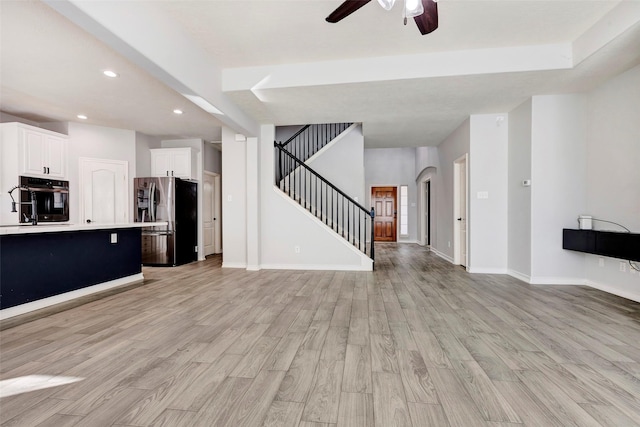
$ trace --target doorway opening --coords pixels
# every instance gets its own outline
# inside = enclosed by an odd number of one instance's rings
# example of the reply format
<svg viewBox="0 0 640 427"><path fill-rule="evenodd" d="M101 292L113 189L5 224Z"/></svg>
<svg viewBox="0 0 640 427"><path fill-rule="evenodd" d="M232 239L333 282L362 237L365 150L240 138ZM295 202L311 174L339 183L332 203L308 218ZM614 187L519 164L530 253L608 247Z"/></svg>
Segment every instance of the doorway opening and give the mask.
<svg viewBox="0 0 640 427"><path fill-rule="evenodd" d="M431 180L427 180L425 183L425 224L424 228L425 232L425 245L429 247L431 246Z"/></svg>
<svg viewBox="0 0 640 427"><path fill-rule="evenodd" d="M375 210L374 227L374 242L397 242L397 187L386 186L384 187L372 187L371 194L371 203Z"/></svg>
<svg viewBox="0 0 640 427"><path fill-rule="evenodd" d="M431 250L435 250L437 243L437 223L436 206L437 202L436 195L436 184L432 185L437 175L437 167L429 166L422 171L419 175L418 181L419 209L418 215L419 221L418 225L419 229L419 244L427 247Z"/></svg>

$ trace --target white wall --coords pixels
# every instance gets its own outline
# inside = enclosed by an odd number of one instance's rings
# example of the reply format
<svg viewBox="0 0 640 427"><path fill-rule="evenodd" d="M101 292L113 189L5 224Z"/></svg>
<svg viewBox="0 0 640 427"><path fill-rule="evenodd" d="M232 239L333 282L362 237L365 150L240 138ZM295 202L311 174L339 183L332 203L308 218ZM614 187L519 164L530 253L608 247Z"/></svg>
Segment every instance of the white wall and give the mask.
<svg viewBox="0 0 640 427"><path fill-rule="evenodd" d="M151 155L149 150L155 148L161 148L161 138L144 134L136 131L136 172L135 177L146 177L151 176Z"/></svg>
<svg viewBox="0 0 640 427"><path fill-rule="evenodd" d="M132 208L133 180L130 178L135 176L136 160L136 131L97 126L82 123L68 122L69 135L68 158L68 177L70 189L70 223L77 223L80 217L79 208L79 158L83 157L101 159L128 161L129 193L127 199L130 211Z"/></svg>
<svg viewBox="0 0 640 427"><path fill-rule="evenodd" d="M304 126L302 125L293 125L289 126L276 126L274 140L280 143L283 143L287 140L297 132Z"/></svg>
<svg viewBox="0 0 640 427"><path fill-rule="evenodd" d="M532 98L532 140L531 163L532 167L531 206L531 283L545 284L581 283L584 272L584 257L580 254L562 249L562 228L576 228L578 216L586 209L586 96L581 94L574 95L560 95L536 96Z"/></svg>
<svg viewBox="0 0 640 427"><path fill-rule="evenodd" d="M394 186L398 188L402 185L407 185L409 198L408 225L408 235L404 236L400 235L400 226L399 221L401 210L399 192L397 197L398 209L398 215L397 242L418 242L417 225L417 212L418 196L416 187L415 156L416 151L414 147L408 148L390 148L364 149L365 175L366 207L371 207L371 187Z"/></svg>
<svg viewBox="0 0 640 427"><path fill-rule="evenodd" d="M222 154L219 145L221 145L217 143L215 147L214 144L204 142L204 152L203 156L204 166L203 164L204 171L207 171L219 174L221 173L222 165Z"/></svg>
<svg viewBox="0 0 640 427"><path fill-rule="evenodd" d="M587 206L585 213L595 217L620 223L636 233L640 233L640 91L640 65L609 81L587 94L587 178L586 182ZM625 273L619 270L621 260L604 257L604 267L598 265L599 256L585 255L585 267L587 283L591 285L640 302L640 273L631 274L627 264ZM595 222L594 229L623 230L614 225Z"/></svg>
<svg viewBox="0 0 640 427"><path fill-rule="evenodd" d="M453 261L454 219L454 161L470 151L470 122L468 118L442 142L438 146L438 153L440 164L436 181L436 201L438 232L434 246L432 240L432 250L446 259ZM473 167L473 159L469 157L469 167ZM468 252L468 260L472 261L472 254Z"/></svg>
<svg viewBox="0 0 640 427"><path fill-rule="evenodd" d="M260 214L261 268L322 269L349 270L371 270L370 260L365 256L274 186L274 152L273 143L275 136L274 125L263 125L258 149L260 157ZM223 144L223 168L227 158L227 147ZM229 180L228 175L224 174L225 178L224 182ZM300 252L295 252L297 246Z"/></svg>
<svg viewBox="0 0 640 427"><path fill-rule="evenodd" d="M492 273L507 273L507 221L508 143L508 122L506 114L485 114L470 116L470 152L469 185L469 252L472 256L467 264L469 272ZM480 198L479 192L487 193L488 198Z"/></svg>
<svg viewBox="0 0 640 427"><path fill-rule="evenodd" d="M439 166L438 147L434 146L427 146L423 147L415 147L415 165L416 179L426 168L431 167L438 168Z"/></svg>
<svg viewBox="0 0 640 427"><path fill-rule="evenodd" d="M226 127L222 127L222 217L222 235L224 248L223 255L223 267L245 268L247 264L247 227L246 196L247 192L246 153L246 142L235 141L235 132Z"/></svg>
<svg viewBox="0 0 640 427"><path fill-rule="evenodd" d="M40 127L39 123L35 122L36 121L29 120L0 111L0 123L4 123L15 122L26 124L33 126Z"/></svg>
<svg viewBox="0 0 640 427"><path fill-rule="evenodd" d="M349 196L365 207L365 177L364 154L364 139L361 126L357 125L350 131L342 134L306 162L310 167Z"/></svg>

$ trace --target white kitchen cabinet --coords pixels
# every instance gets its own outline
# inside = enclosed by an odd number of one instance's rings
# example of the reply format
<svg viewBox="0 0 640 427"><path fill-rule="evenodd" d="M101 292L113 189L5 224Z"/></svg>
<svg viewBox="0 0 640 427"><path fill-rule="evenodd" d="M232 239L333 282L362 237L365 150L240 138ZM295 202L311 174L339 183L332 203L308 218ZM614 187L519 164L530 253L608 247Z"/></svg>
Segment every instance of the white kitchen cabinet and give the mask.
<svg viewBox="0 0 640 427"><path fill-rule="evenodd" d="M21 168L21 175L62 178L66 178L66 152L67 138L64 136L39 130L26 128L18 129L19 149L22 155Z"/></svg>
<svg viewBox="0 0 640 427"><path fill-rule="evenodd" d="M16 122L0 123L0 224L13 224L18 223L17 213L11 212L11 199L8 192L19 183L19 176L28 176L67 180L67 152L68 136L32 126Z"/></svg>
<svg viewBox="0 0 640 427"><path fill-rule="evenodd" d="M195 149L188 147L182 148L173 148L151 149L151 175L159 177L164 176L173 176L188 179L196 179L197 175L196 167L197 165Z"/></svg>
<svg viewBox="0 0 640 427"><path fill-rule="evenodd" d="M66 179L67 169L67 148L68 136L20 123L2 123L2 141L3 151L10 154L3 158L2 168L16 171L14 180L17 180L17 175L50 178Z"/></svg>

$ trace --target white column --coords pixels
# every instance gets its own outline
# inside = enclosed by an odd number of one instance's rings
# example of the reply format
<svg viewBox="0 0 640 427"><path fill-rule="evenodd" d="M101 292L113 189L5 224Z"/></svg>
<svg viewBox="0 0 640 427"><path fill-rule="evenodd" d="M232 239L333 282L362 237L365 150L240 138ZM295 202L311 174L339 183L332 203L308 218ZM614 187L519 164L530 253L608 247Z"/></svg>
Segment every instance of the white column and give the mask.
<svg viewBox="0 0 640 427"><path fill-rule="evenodd" d="M246 146L246 141L236 141L235 134L230 128L222 127L222 201L223 267L240 268L246 268L247 264L247 210L246 203L247 199Z"/></svg>
<svg viewBox="0 0 640 427"><path fill-rule="evenodd" d="M247 239L246 243L247 251L247 270L260 270L260 252L260 170L259 147L258 138L251 137L246 139L246 199Z"/></svg>

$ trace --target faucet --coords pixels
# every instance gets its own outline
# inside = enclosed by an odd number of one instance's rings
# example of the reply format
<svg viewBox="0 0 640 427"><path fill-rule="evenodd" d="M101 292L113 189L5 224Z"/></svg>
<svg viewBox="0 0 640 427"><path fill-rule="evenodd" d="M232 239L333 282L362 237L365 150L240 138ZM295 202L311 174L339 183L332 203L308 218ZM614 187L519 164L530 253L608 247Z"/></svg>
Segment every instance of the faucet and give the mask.
<svg viewBox="0 0 640 427"><path fill-rule="evenodd" d="M11 198L12 202L12 208L11 212L17 212L16 205L29 204L31 205L31 216L27 218L26 214L23 214L25 218L25 222L31 222L32 225L37 225L37 205L36 196L35 192L31 190L28 186L24 185L19 185L14 187L8 192ZM28 191L30 200L29 202L16 202L12 195L12 192L17 189L24 189Z"/></svg>

